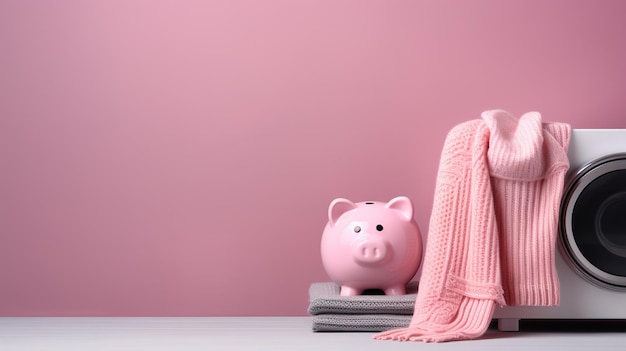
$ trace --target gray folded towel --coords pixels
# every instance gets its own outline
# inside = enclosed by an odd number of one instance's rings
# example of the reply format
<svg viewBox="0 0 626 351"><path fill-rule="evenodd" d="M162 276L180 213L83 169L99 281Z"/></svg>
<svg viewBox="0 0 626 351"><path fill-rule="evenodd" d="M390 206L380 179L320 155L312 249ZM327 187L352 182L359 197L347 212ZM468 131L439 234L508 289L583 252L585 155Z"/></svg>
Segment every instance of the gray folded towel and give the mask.
<svg viewBox="0 0 626 351"><path fill-rule="evenodd" d="M307 312L312 315L327 314L381 314L412 315L417 292L417 282L409 282L407 285L407 294L391 296L383 295L372 295L340 296L340 286L332 282L312 283L309 290L310 304Z"/></svg>
<svg viewBox="0 0 626 351"><path fill-rule="evenodd" d="M332 282L312 283L309 290L310 300L308 312L312 317L313 331L370 331L374 332L409 326L412 317L417 291L417 282L411 282L407 284L407 295L390 296L377 294L368 294L353 296L340 296L340 286Z"/></svg>
<svg viewBox="0 0 626 351"><path fill-rule="evenodd" d="M403 328L408 326L412 317L411 315L377 315L373 314L361 315L333 314L324 314L312 316L312 328L314 332L335 332L339 331L350 332L378 332L385 331L390 329Z"/></svg>

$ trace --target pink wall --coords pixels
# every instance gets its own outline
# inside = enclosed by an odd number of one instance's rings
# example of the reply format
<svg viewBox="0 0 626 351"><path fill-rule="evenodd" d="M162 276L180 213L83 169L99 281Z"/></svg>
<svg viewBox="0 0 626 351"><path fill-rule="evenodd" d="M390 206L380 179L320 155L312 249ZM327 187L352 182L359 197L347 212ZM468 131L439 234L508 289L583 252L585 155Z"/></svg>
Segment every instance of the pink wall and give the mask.
<svg viewBox="0 0 626 351"><path fill-rule="evenodd" d="M570 122L576 128L626 128L626 2L605 0L341 1L298 0L234 1L74 0L0 0L0 315L306 315L308 284L326 279L319 256L319 242L329 202L339 196L356 200L387 200L405 194L415 201L417 220L426 231L440 151L446 132L457 123L477 117L483 109L504 108L515 114L539 110L546 120Z"/></svg>

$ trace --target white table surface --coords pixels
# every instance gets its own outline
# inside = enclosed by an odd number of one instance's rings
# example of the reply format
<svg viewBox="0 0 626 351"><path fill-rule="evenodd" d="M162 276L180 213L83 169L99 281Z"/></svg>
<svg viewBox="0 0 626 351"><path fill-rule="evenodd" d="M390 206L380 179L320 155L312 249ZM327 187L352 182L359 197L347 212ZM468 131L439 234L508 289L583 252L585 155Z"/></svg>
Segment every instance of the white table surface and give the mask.
<svg viewBox="0 0 626 351"><path fill-rule="evenodd" d="M531 331L511 332L501 332L490 329L481 339L434 344L414 342L380 341L371 339L374 333L315 333L311 331L311 321L309 317L200 317L196 318L178 317L150 318L139 317L135 318L19 318L5 317L0 319L0 351L113 350L273 350L317 350L321 351L414 350L561 350L626 350L626 331L625 324L595 327L557 328L533 327Z"/></svg>

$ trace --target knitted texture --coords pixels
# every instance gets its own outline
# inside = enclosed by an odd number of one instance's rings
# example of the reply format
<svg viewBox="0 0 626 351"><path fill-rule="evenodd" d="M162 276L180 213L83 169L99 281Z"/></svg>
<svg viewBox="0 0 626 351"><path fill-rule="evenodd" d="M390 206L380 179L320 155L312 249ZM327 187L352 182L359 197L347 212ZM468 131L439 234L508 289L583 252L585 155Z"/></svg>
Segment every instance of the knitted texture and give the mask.
<svg viewBox="0 0 626 351"><path fill-rule="evenodd" d="M396 328L400 328L408 326L411 320L411 315L373 314L361 314L357 315L341 314L323 314L311 316L312 326L312 331L317 332L338 332L342 331L349 332L378 332Z"/></svg>
<svg viewBox="0 0 626 351"><path fill-rule="evenodd" d="M569 125L552 123L543 125L539 113L527 113L518 120L512 116L502 111L488 111L483 114L483 119L492 131L490 141L488 156L498 230L500 234L500 254L505 298L508 305L527 305L542 306L559 305L559 284L555 264L555 247L559 213L559 204L564 184L564 176L569 166L566 152L571 131Z"/></svg>
<svg viewBox="0 0 626 351"><path fill-rule="evenodd" d="M313 316L317 315L328 314L340 315L345 314L381 314L410 315L413 313L417 290L417 282L409 282L406 287L406 294L402 295L368 295L340 296L341 287L337 284L333 282L319 282L317 283L312 283L309 289L309 302L308 313Z"/></svg>
<svg viewBox="0 0 626 351"><path fill-rule="evenodd" d="M552 305L558 303L559 287L554 262L554 249L559 200L562 194L563 179L568 166L566 150L569 142L570 126L565 124L543 124L539 113L528 113L518 119L501 110L485 111L481 120L473 120L459 125L452 129L446 138L440 162L422 275L411 322L407 328L392 330L375 335L375 339L386 339L436 342L476 338L485 332L492 317L495 306L509 304Z"/></svg>
<svg viewBox="0 0 626 351"><path fill-rule="evenodd" d="M312 283L309 289L309 303L308 312L311 316L312 330L316 332L337 331L361 331L376 332L408 326L411 320L417 291L417 282L408 282L406 289L407 295L366 295L340 296L340 286L333 282L324 282Z"/></svg>

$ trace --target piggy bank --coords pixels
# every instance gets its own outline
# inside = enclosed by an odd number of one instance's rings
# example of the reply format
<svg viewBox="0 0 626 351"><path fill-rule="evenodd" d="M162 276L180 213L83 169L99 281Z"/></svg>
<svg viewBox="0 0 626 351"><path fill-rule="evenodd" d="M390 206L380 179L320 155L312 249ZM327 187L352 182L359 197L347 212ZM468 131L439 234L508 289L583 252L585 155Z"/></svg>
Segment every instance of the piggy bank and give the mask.
<svg viewBox="0 0 626 351"><path fill-rule="evenodd" d="M365 289L380 289L387 295L399 295L406 294L406 285L416 273L421 263L422 255L422 240L419 228L413 217L413 205L408 197L397 197L386 203L373 201L355 203L343 198L333 199L328 210L328 220L321 239L321 256L323 265L328 275L333 281L341 286L341 296L361 295Z"/></svg>

